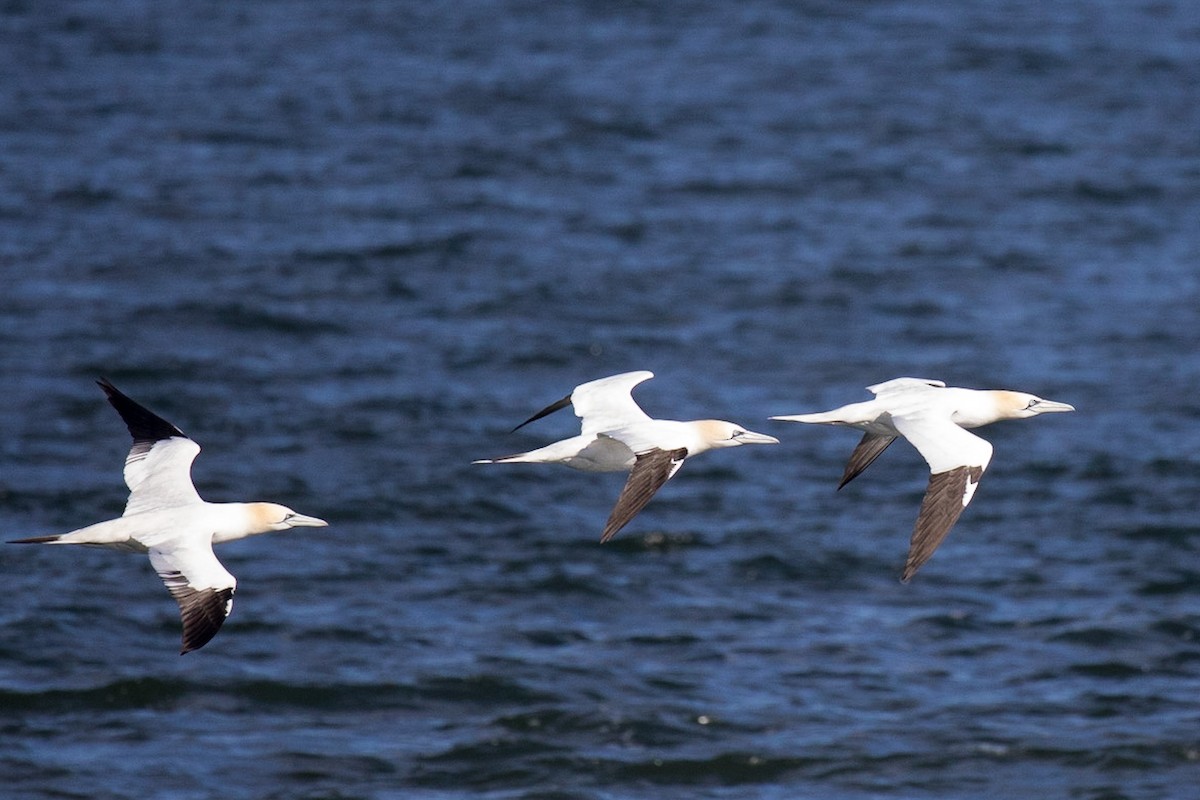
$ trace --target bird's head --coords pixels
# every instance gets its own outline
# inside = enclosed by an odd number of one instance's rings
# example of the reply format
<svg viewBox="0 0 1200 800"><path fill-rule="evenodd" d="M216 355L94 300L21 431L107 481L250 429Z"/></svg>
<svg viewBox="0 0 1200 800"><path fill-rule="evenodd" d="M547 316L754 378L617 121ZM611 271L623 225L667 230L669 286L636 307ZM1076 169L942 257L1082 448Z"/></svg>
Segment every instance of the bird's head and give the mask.
<svg viewBox="0 0 1200 800"><path fill-rule="evenodd" d="M1068 404L1044 399L1031 394L1009 391L998 392L998 404L1002 419L1019 419L1031 417L1046 413L1075 411L1074 407Z"/></svg>
<svg viewBox="0 0 1200 800"><path fill-rule="evenodd" d="M249 504L249 510L252 522L257 532L265 532L286 530L296 527L323 527L329 525L326 521L318 518L300 514L285 506L279 504L259 502Z"/></svg>
<svg viewBox="0 0 1200 800"><path fill-rule="evenodd" d="M697 423L702 437L707 445L707 449L723 448L749 444L776 444L780 441L772 436L751 431L739 425L730 422L718 420L703 420Z"/></svg>

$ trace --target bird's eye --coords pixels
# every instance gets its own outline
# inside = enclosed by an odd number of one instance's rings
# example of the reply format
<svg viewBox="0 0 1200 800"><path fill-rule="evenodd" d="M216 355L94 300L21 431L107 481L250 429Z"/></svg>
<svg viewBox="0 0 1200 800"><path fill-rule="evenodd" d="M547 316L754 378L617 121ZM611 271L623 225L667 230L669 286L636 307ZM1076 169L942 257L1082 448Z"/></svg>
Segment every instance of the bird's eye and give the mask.
<svg viewBox="0 0 1200 800"><path fill-rule="evenodd" d="M1030 400L1026 408L1031 409L1038 405L1041 402L1036 398Z"/></svg>
<svg viewBox="0 0 1200 800"><path fill-rule="evenodd" d="M734 438L735 439L745 435L745 430L735 429L732 433L730 438Z"/></svg>

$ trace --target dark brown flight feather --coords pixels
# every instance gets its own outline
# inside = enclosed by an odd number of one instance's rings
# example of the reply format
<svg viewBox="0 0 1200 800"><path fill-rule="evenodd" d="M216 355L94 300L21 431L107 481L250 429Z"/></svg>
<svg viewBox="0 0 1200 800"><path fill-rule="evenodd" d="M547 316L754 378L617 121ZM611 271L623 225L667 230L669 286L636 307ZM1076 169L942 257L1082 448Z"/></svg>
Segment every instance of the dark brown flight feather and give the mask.
<svg viewBox="0 0 1200 800"><path fill-rule="evenodd" d="M910 548L901 580L907 583L915 573L931 556L950 531L965 508L963 501L969 483L977 485L983 473L983 468L979 466L960 466L947 471L932 474L922 504L911 539Z"/></svg>
<svg viewBox="0 0 1200 800"><path fill-rule="evenodd" d="M181 655L200 648L213 638L228 616L234 591L233 587L197 589L189 585L186 577L178 571L159 573L168 590L179 606L183 628Z"/></svg>
<svg viewBox="0 0 1200 800"><path fill-rule="evenodd" d="M611 513L601 537L601 542L607 542L641 511L671 476L677 467L688 456L686 447L670 450L655 449L638 455L623 489Z"/></svg>
<svg viewBox="0 0 1200 800"><path fill-rule="evenodd" d="M889 447L897 436L880 435L867 432L860 441L848 460L843 476L837 488L839 490L861 473Z"/></svg>

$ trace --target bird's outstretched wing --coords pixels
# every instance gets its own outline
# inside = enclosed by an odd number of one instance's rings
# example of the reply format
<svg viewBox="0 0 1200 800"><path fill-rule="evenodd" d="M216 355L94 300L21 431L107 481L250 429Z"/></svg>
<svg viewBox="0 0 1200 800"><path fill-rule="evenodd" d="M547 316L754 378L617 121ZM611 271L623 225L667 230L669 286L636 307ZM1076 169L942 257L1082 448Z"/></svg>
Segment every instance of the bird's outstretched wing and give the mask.
<svg viewBox="0 0 1200 800"><path fill-rule="evenodd" d="M635 371L602 378L579 385L567 396L543 409L519 425L514 430L568 406L573 406L576 414L582 421L582 434L589 435L650 419L632 398L631 391L637 385L654 376L650 371Z"/></svg>
<svg viewBox="0 0 1200 800"><path fill-rule="evenodd" d="M200 648L214 637L232 609L232 599L236 586L236 579L217 560L208 541L200 544L167 548L151 548L149 554L152 565L179 606L183 628L181 654Z"/></svg>
<svg viewBox="0 0 1200 800"><path fill-rule="evenodd" d="M639 454L622 491L607 521L600 542L607 542L640 512L645 507L655 494L681 467L687 455L686 447L670 450L654 449Z"/></svg>
<svg viewBox="0 0 1200 800"><path fill-rule="evenodd" d="M190 471L193 460L201 448L177 427L142 406L121 392L107 380L96 381L104 391L110 403L122 417L133 439L133 445L127 456L124 469L124 477L130 493L124 513L128 515L140 512L202 502L191 480Z"/></svg>
<svg viewBox="0 0 1200 800"><path fill-rule="evenodd" d="M930 466L931 476L914 529L902 580L907 582L930 557L947 535L973 497L977 486L991 459L993 448L987 441L961 428L947 418L928 414L913 414L893 417L893 422L897 429L921 454Z"/></svg>

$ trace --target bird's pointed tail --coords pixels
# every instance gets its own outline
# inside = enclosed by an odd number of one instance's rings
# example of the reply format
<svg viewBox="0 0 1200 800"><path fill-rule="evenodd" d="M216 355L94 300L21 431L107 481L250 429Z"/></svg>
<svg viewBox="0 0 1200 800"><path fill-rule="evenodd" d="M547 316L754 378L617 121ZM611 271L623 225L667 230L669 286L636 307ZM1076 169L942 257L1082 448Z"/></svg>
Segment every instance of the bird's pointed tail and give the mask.
<svg viewBox="0 0 1200 800"><path fill-rule="evenodd" d="M824 412L794 415L772 416L768 419L779 421L784 421L821 424L822 423L835 423L844 421L837 412L829 411L831 412Z"/></svg>
<svg viewBox="0 0 1200 800"><path fill-rule="evenodd" d="M488 459L478 459L471 462L473 464L513 463L536 463L542 459L529 458L530 453L520 453Z"/></svg>

